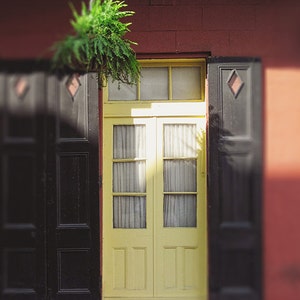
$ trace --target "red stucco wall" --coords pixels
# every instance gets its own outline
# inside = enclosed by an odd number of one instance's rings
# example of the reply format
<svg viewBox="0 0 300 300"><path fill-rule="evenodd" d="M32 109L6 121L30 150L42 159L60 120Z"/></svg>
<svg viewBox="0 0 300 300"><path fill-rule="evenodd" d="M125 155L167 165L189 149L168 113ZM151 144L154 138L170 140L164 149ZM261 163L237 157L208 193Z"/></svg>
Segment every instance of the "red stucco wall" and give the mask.
<svg viewBox="0 0 300 300"><path fill-rule="evenodd" d="M300 140L298 136L300 131L300 1L288 0L153 0L128 0L129 8L137 12L131 20L134 24L131 26L132 32L127 36L140 44L135 49L139 54L152 53L208 52L215 56L257 56L262 58L263 64L264 92L264 204L264 291L266 300L300 300L300 216ZM71 15L68 6L68 0L53 0L49 1L31 0L17 0L13 1L3 0L0 9L0 59L13 58L31 58L51 55L47 50L55 40L59 39L70 30L69 19ZM79 0L73 0L73 3L80 4Z"/></svg>

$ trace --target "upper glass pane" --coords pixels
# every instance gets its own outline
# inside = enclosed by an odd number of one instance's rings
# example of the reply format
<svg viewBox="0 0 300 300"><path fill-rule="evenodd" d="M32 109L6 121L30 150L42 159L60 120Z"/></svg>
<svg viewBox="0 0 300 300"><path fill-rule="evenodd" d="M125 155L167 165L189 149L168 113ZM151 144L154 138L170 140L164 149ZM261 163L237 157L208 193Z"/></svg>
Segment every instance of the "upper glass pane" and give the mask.
<svg viewBox="0 0 300 300"><path fill-rule="evenodd" d="M113 101L118 101L116 100L123 101L130 101L137 100L137 87L136 85L132 85L121 83L117 81L113 82L111 78L109 78L108 81L108 100Z"/></svg>
<svg viewBox="0 0 300 300"><path fill-rule="evenodd" d="M115 125L113 128L113 159L140 158L145 158L146 145L145 130L145 125Z"/></svg>
<svg viewBox="0 0 300 300"><path fill-rule="evenodd" d="M187 157L196 157L197 153L197 146L196 125L194 124L164 124L164 157L174 158Z"/></svg>
<svg viewBox="0 0 300 300"><path fill-rule="evenodd" d="M172 94L174 100L194 100L201 99L200 84L201 80L200 67L173 67L172 70Z"/></svg>
<svg viewBox="0 0 300 300"><path fill-rule="evenodd" d="M141 100L168 100L169 96L168 95L168 68L164 67L165 68L161 67L157 68L142 68L141 73L140 86Z"/></svg>

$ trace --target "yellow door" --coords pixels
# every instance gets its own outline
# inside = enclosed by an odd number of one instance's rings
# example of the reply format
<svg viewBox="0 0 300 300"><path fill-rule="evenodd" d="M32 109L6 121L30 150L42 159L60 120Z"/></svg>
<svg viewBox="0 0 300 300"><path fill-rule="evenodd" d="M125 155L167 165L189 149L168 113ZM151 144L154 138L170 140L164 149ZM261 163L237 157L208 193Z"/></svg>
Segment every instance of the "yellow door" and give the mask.
<svg viewBox="0 0 300 300"><path fill-rule="evenodd" d="M151 61L142 72L141 81L137 87L127 86L116 87L109 97L109 88L104 91L103 158L103 282L102 299L147 300L153 299L186 300L207 300L207 249L206 196L205 121L206 108L203 91L205 66L202 61L185 60L174 65L165 60L162 64Z"/></svg>
<svg viewBox="0 0 300 300"><path fill-rule="evenodd" d="M154 230L154 297L160 299L172 297L172 299L206 299L206 235L206 193L205 170L205 118L169 118L157 120L157 137L156 174L154 174Z"/></svg>
<svg viewBox="0 0 300 300"><path fill-rule="evenodd" d="M104 122L104 170L106 171L104 183L104 237L103 241L104 273L103 293L105 298L156 299L170 298L175 299L205 299L207 281L206 276L206 208L204 141L205 123L204 118L152 118L118 119L110 118Z"/></svg>
<svg viewBox="0 0 300 300"><path fill-rule="evenodd" d="M153 176L150 168L156 169L152 158L153 153L149 146L152 142L150 133L150 120L116 119L109 119L104 122L104 168L106 172L103 181L103 227L103 295L104 299L138 298L149 297L153 295L153 220L153 194Z"/></svg>

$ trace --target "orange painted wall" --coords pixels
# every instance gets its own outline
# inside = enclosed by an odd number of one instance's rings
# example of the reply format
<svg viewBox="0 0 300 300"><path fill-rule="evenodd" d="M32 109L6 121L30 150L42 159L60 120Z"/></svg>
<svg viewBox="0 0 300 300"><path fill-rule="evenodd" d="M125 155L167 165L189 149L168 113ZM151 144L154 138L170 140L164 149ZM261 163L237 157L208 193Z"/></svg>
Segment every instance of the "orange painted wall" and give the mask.
<svg viewBox="0 0 300 300"><path fill-rule="evenodd" d="M209 52L214 56L257 56L262 58L264 85L264 204L264 288L265 300L300 300L300 137L300 1L286 0L126 0L130 8L137 13L131 20L133 24L127 37L140 43L135 48L138 54L153 53ZM69 20L71 16L67 0L53 0L49 1L33 0L17 0L13 1L3 0L0 9L0 59L49 57L48 48L70 30ZM74 4L79 5L81 1L73 0Z"/></svg>

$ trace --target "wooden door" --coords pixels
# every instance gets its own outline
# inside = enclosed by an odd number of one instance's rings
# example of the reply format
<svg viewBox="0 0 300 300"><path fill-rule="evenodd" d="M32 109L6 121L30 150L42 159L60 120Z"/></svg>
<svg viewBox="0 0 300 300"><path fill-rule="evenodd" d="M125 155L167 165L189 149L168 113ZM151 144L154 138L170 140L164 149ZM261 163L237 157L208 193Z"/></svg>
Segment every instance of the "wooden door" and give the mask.
<svg viewBox="0 0 300 300"><path fill-rule="evenodd" d="M209 108L209 211L210 287L211 299L225 300L254 300L261 299L262 266L261 259L261 224L262 190L261 184L262 176L262 136L261 69L260 60L248 58L216 58L208 61Z"/></svg>
<svg viewBox="0 0 300 300"><path fill-rule="evenodd" d="M104 242L103 299L163 299L168 296L174 299L206 299L207 269L206 230L205 117L180 117L172 118L160 117L150 118L109 118L104 121L104 224Z"/></svg>
<svg viewBox="0 0 300 300"><path fill-rule="evenodd" d="M98 181L98 92L96 78L90 74L79 77L71 74L59 78L44 71L31 70L33 64L29 63L22 72L22 65L14 64L12 71L9 63L0 74L0 121L1 127L0 141L1 147L0 200L0 244L0 299L99 299L99 213L98 196L99 192Z"/></svg>

